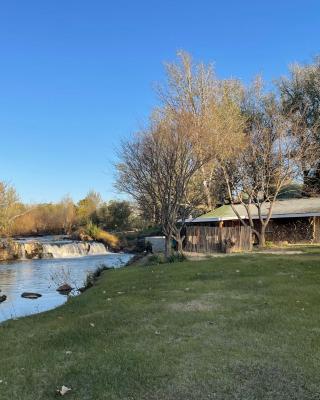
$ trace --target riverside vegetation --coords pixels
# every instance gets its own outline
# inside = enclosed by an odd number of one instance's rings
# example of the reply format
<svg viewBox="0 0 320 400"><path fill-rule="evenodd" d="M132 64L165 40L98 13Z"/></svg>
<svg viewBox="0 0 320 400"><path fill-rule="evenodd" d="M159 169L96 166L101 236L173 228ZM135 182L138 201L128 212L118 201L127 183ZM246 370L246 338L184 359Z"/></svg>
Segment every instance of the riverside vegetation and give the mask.
<svg viewBox="0 0 320 400"><path fill-rule="evenodd" d="M0 182L0 260L11 260L20 258L21 246L14 239L18 237L35 237L33 242L24 245L26 258L40 258L43 252L41 244L36 237L46 235L65 235L76 241L100 241L110 249L116 251L124 249L133 251L135 244L135 240L140 231L148 227L149 222L144 222L134 205L127 201L114 201L104 202L98 193L91 191L86 197L75 204L71 198L64 198L58 203L26 205L20 202L18 195L13 186Z"/></svg>
<svg viewBox="0 0 320 400"><path fill-rule="evenodd" d="M320 325L318 288L320 280L319 260L320 248L313 246L296 255L236 255L195 262L185 261L179 263L137 266L104 272L94 287L55 310L16 321L9 321L0 325L1 340L0 387L1 398L31 400L55 399L57 388L64 386L71 389L65 396L69 399L152 399L217 399L221 400L236 399L310 400L319 398L319 375L320 339L318 334Z"/></svg>

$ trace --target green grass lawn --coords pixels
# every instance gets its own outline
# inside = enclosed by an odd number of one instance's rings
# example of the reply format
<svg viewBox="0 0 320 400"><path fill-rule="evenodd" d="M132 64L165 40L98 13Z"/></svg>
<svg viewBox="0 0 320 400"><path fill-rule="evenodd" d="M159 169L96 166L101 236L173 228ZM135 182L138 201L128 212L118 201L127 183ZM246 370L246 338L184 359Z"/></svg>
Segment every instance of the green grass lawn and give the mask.
<svg viewBox="0 0 320 400"><path fill-rule="evenodd" d="M82 400L144 399L148 400L225 399L282 399L312 400L320 397L320 250L313 247L312 252L292 256L252 255L226 257L203 261L151 266L129 267L125 269L105 272L96 286L62 307L44 314L4 323L0 327L0 399L15 400L55 399L55 388L65 385L73 389L64 398Z"/></svg>

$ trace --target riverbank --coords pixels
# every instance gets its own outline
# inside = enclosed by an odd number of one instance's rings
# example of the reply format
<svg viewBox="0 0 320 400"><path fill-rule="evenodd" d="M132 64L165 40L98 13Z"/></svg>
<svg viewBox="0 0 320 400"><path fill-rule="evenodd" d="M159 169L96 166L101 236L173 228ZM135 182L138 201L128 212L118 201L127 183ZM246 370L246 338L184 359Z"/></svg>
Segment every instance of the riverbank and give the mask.
<svg viewBox="0 0 320 400"><path fill-rule="evenodd" d="M128 254L112 253L106 253L101 255L42 259L18 261L13 261L5 263L0 263L0 295L6 296L5 302L0 303L0 323L8 319L13 319L49 310L61 305L68 300L67 296L59 293L56 288L67 283L73 288L72 294L77 294L77 289L82 290L85 285L91 282L92 278L97 270L106 267L122 267L132 256ZM30 300L22 297L23 292L31 292L40 294L42 296L36 300Z"/></svg>
<svg viewBox="0 0 320 400"><path fill-rule="evenodd" d="M207 260L148 266L137 266L104 272L94 287L55 310L16 321L8 321L0 326L0 341L0 398L32 400L55 399L55 390L63 385L73 389L64 396L70 399L158 399L282 399L289 400L315 399L319 394L318 384L319 380L318 361L320 357L320 320L319 313L320 250L306 253L289 256L281 255L241 255Z"/></svg>

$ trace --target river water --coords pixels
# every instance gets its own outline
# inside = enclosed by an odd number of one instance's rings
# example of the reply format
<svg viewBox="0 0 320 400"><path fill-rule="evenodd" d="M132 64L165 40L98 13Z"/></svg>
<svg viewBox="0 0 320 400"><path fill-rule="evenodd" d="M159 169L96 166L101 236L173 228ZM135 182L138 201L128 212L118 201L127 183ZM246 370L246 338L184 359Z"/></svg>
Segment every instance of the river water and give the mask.
<svg viewBox="0 0 320 400"><path fill-rule="evenodd" d="M0 303L0 322L49 310L61 305L67 301L67 296L59 294L56 290L59 285L68 282L72 287L79 288L84 285L88 273L93 272L102 265L110 267L118 268L126 264L132 256L131 254L117 253L110 253L103 247L98 251L100 244L91 244L90 249L86 254L83 251L81 243L67 241L51 242L48 240L48 246L52 246L53 252L56 258L29 260L24 260L7 263L0 263L0 295L7 295L6 301ZM21 295L24 292L36 292L43 296L34 300L22 298Z"/></svg>

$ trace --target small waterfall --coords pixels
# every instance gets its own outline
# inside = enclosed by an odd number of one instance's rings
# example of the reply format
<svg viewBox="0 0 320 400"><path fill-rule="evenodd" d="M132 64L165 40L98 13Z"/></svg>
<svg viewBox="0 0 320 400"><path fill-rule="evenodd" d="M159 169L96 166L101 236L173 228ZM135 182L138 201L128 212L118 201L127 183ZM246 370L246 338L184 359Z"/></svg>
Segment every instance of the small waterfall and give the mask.
<svg viewBox="0 0 320 400"><path fill-rule="evenodd" d="M51 256L54 258L67 258L80 257L90 255L101 255L108 254L106 247L102 243L94 242L79 242L63 243L47 243L43 244L43 256L46 257Z"/></svg>
<svg viewBox="0 0 320 400"><path fill-rule="evenodd" d="M41 243L37 242L28 242L24 243L19 242L15 242L14 246L15 248L15 253L18 259L23 259L21 260L29 259L38 258L42 255L43 251L43 247Z"/></svg>
<svg viewBox="0 0 320 400"><path fill-rule="evenodd" d="M107 254L109 253L106 248L106 246L102 243L97 242L94 242L90 243L89 255L100 255Z"/></svg>
<svg viewBox="0 0 320 400"><path fill-rule="evenodd" d="M89 242L73 241L69 239L56 240L54 236L50 242L50 238L46 237L45 239L38 238L36 239L32 238L28 239L17 240L11 244L11 248L8 244L8 251L11 254L13 259L23 259L56 258L68 258L88 256L101 255L109 254L106 247L103 243L95 242Z"/></svg>
<svg viewBox="0 0 320 400"><path fill-rule="evenodd" d="M25 260L26 258L26 254L25 245L23 244L19 246L19 251L18 253L19 259Z"/></svg>

